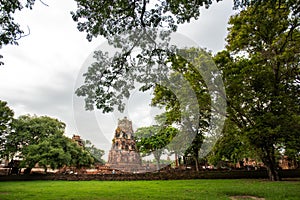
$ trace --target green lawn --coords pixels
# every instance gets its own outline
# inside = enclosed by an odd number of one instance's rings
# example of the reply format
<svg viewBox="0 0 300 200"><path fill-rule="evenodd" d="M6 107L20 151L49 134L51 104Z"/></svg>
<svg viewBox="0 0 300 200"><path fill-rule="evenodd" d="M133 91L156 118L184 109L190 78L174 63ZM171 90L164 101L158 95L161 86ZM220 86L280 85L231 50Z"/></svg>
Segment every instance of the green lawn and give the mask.
<svg viewBox="0 0 300 200"><path fill-rule="evenodd" d="M263 197L267 199L276 199L280 200L287 199L300 199L300 181L292 181L272 182L261 180L203 180L183 180L161 181L32 181L0 182L0 199L75 199L103 199L107 200L126 199L198 199L229 199L230 196L239 195L249 195L259 197Z"/></svg>

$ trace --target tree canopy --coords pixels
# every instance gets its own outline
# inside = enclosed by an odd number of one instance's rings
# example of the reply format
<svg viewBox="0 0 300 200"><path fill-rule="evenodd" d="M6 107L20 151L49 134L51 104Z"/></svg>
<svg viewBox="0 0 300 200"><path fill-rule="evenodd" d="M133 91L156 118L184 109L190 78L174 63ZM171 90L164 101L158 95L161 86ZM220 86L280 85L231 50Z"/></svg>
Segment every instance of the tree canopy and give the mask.
<svg viewBox="0 0 300 200"><path fill-rule="evenodd" d="M74 21L78 22L78 30L87 32L87 39L90 41L93 37L97 37L99 35L103 36L108 39L115 36L117 34L127 33L127 30L146 28L162 28L169 29L173 31L177 30L177 24L181 24L188 22L192 19L197 19L200 14L200 7L204 6L207 8L212 4L211 0L184 1L172 0L167 0L151 2L149 0L129 1L125 0L111 1L95 0L89 1L79 0L75 0L77 3L77 11L71 13Z"/></svg>
<svg viewBox="0 0 300 200"><path fill-rule="evenodd" d="M24 158L21 163L21 166L26 167L30 169L32 168L37 164L41 167L43 167L46 172L49 166L52 169L57 169L61 168L65 166L72 166L77 168L81 168L83 166L90 166L94 161L94 160L90 153L69 138L59 133L54 133L56 134L50 136L35 144L30 145L25 148L22 152Z"/></svg>
<svg viewBox="0 0 300 200"><path fill-rule="evenodd" d="M95 147L87 145L87 149L85 149L69 138L64 135L65 129L65 124L57 119L46 116L35 116L25 115L21 116L17 119L13 119L12 116L13 112L7 107L5 102L0 102L3 103L0 110L2 115L1 122L3 125L8 124L9 128L1 138L1 157L5 157L7 159L14 159L18 156L21 161L21 166L27 168L26 172L29 173L32 168L37 164L42 167L47 171L48 168L57 169L66 166L71 166L79 168L83 166L88 166L94 163L94 159L90 152L95 151ZM96 149L102 153L104 151ZM101 155L100 157L97 159L101 159Z"/></svg>
<svg viewBox="0 0 300 200"><path fill-rule="evenodd" d="M228 109L228 117L239 127L241 132L256 150L264 164L268 168L270 179L274 180L278 180L277 165L275 154L279 148L287 148L289 141L299 141L299 126L300 90L299 51L300 47L299 16L299 1L287 0L289 1L264 1L253 3L244 10L232 17L229 22L230 25L227 40L228 43L226 51L221 52L215 57L215 61L222 71L226 90Z"/></svg>
<svg viewBox="0 0 300 200"><path fill-rule="evenodd" d="M120 35L127 32L127 30L137 29L140 30L144 28L161 28L173 31L176 31L179 24L187 23L194 19L198 19L200 15L200 8L202 7L209 8L213 1L209 0L184 1L176 0L164 0L151 2L148 0L138 0L140 1L132 0L119 0L115 1L95 0L90 1L80 0L75 0L77 3L77 10L72 12L71 13L73 20L77 23L77 27L79 31L87 33L87 38L90 42L93 37L102 36L109 40L117 34ZM235 8L247 6L256 0L234 0ZM222 1L221 0L217 0L216 2Z"/></svg>
<svg viewBox="0 0 300 200"><path fill-rule="evenodd" d="M136 83L141 83L140 90L144 91L154 87L157 82L167 80L170 68L166 64L169 59L180 53L176 45L170 43L172 37L171 33L176 31L176 27L180 24L188 22L192 19L200 17L200 6L209 7L213 2L209 0L190 1L171 1L167 0L151 2L146 0L142 1L126 1L120 0L115 2L101 1L90 1L76 0L78 9L72 13L74 21L77 22L79 31L83 31L87 33L88 40L98 36L103 36L108 40L108 44L112 46L117 51L97 50L94 54L94 61L84 75L85 81L83 85L76 90L76 94L85 98L85 106L87 110L91 110L95 108L102 110L104 113L113 111L117 107L118 110L123 111L125 106L124 99L129 97L131 91L137 87ZM239 6L239 1L234 1L238 7L249 2L244 0ZM136 49L139 53L133 53Z"/></svg>
<svg viewBox="0 0 300 200"><path fill-rule="evenodd" d="M10 134L6 138L6 150L10 158L14 157L18 152L22 152L27 146L31 145L35 145L53 135L58 134L63 134L65 129L65 124L56 119L47 116L43 116L39 117L37 116L23 115L13 121L12 126L12 130Z"/></svg>

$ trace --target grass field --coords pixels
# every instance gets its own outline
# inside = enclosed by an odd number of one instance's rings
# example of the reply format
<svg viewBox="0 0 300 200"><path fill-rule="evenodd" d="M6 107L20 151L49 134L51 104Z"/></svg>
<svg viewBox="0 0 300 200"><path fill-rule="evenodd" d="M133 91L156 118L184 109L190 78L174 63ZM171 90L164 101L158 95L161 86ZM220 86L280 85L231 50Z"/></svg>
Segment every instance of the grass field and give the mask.
<svg viewBox="0 0 300 200"><path fill-rule="evenodd" d="M279 199L277 200L289 199L300 200L300 181L293 181L271 182L263 180L174 180L172 181L32 181L0 182L0 199L74 199L102 199L106 200L127 199L187 199L230 199L229 196L244 195L248 195L268 199Z"/></svg>

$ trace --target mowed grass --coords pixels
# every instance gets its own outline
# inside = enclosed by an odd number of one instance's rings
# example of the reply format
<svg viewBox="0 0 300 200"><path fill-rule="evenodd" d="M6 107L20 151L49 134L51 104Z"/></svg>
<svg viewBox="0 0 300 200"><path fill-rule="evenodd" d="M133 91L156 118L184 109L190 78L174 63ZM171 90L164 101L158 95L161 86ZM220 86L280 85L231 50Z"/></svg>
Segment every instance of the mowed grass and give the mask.
<svg viewBox="0 0 300 200"><path fill-rule="evenodd" d="M263 180L203 180L179 180L157 181L32 181L0 182L0 199L75 199L101 199L105 200L128 199L140 200L151 199L230 199L229 196L242 195L249 195L262 198L283 200L284 199L300 199L300 181L293 181L271 182Z"/></svg>

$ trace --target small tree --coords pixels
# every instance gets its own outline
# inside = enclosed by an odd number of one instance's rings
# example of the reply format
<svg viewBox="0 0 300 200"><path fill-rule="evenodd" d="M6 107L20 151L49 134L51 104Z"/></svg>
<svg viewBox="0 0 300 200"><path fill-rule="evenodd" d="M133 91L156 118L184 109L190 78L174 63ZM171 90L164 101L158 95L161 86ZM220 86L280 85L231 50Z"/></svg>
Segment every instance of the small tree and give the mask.
<svg viewBox="0 0 300 200"><path fill-rule="evenodd" d="M161 169L160 168L160 160L162 155L166 149L166 147L172 140L176 135L179 131L173 127L169 126L165 127L154 125L153 126L147 127L142 127L138 129L135 133L137 149L143 154L145 155L149 155L153 153L153 155L157 163L157 170Z"/></svg>
<svg viewBox="0 0 300 200"><path fill-rule="evenodd" d="M98 163L105 164L105 162L102 158L102 157L105 153L105 151L94 146L90 140L85 140L84 143L84 149L88 152L89 152L92 157L93 157L94 161Z"/></svg>
<svg viewBox="0 0 300 200"><path fill-rule="evenodd" d="M7 136L10 134L11 130L11 125L13 120L14 112L7 106L7 102L3 101L0 100L0 158L7 157L8 159L8 152L5 151L5 147L7 142Z"/></svg>

